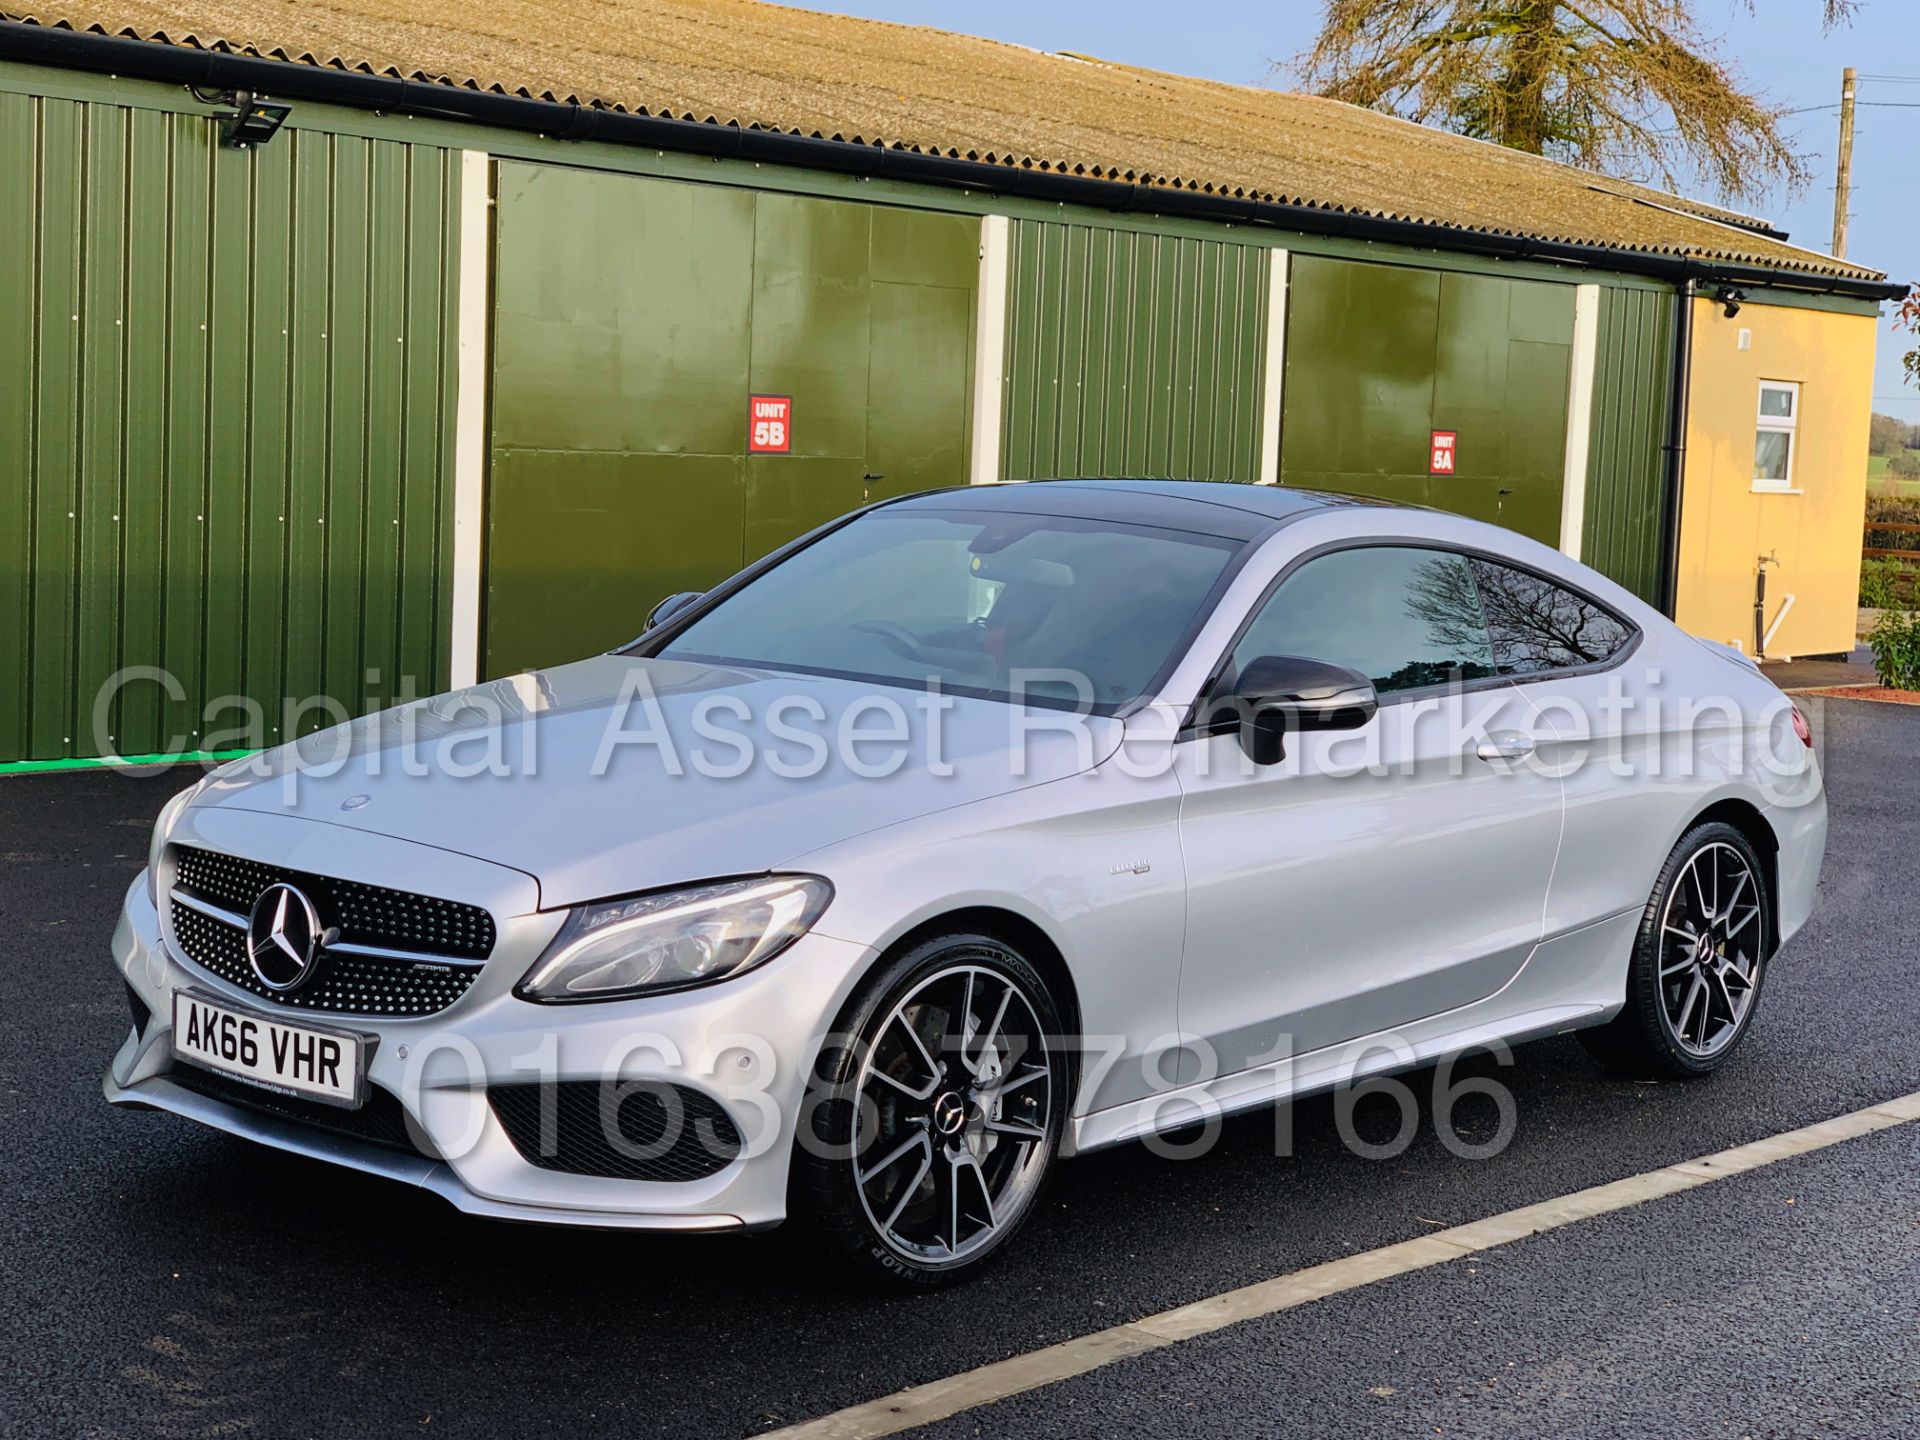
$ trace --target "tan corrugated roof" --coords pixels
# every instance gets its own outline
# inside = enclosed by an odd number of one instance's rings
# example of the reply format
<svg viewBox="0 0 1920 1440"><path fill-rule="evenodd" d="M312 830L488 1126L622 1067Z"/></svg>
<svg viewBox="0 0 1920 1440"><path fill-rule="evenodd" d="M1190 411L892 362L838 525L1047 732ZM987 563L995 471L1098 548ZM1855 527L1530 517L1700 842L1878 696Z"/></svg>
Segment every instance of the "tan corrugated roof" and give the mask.
<svg viewBox="0 0 1920 1440"><path fill-rule="evenodd" d="M1317 97L1231 85L1023 48L959 34L733 0L161 0L75 0L4 17L624 110L779 131L1543 239L1731 261L1791 271L1874 280L1880 273L1737 228L1745 216Z"/></svg>

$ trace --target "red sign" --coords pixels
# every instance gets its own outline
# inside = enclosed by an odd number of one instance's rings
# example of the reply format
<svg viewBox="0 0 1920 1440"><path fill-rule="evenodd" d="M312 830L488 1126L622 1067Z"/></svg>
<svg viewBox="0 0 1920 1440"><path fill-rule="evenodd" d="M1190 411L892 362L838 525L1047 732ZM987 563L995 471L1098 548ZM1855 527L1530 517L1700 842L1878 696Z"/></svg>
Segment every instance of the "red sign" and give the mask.
<svg viewBox="0 0 1920 1440"><path fill-rule="evenodd" d="M782 454L791 452L791 418L792 401L790 396L754 395L750 397L748 447L749 454Z"/></svg>
<svg viewBox="0 0 1920 1440"><path fill-rule="evenodd" d="M1457 440L1456 431L1431 431L1430 475L1451 475L1455 473Z"/></svg>

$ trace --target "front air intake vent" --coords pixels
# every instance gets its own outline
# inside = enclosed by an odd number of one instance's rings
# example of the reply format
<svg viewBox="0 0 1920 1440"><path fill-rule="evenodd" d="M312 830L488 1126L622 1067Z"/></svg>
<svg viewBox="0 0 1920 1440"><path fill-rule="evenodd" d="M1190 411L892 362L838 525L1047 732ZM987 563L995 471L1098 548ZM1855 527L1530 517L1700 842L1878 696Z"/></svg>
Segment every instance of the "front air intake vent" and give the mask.
<svg viewBox="0 0 1920 1440"><path fill-rule="evenodd" d="M685 1183L717 1174L739 1156L743 1143L737 1127L718 1101L697 1089L660 1082L580 1082L494 1086L488 1092L493 1109L522 1157L539 1168L575 1174L661 1183Z"/></svg>

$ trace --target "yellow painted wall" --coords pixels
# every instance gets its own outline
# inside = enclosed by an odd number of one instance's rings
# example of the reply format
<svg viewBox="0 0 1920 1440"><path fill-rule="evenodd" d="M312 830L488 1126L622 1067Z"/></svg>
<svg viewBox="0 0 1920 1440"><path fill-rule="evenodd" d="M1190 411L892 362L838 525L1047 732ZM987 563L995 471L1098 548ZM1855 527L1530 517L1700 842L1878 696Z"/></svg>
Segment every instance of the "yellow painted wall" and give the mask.
<svg viewBox="0 0 1920 1440"><path fill-rule="evenodd" d="M1787 593L1797 597L1767 652L1770 658L1848 651L1854 647L1877 321L1871 317L1750 304L1729 320L1715 301L1695 300L1691 389L1677 579L1676 620L1691 632L1752 651L1754 579L1757 557L1773 551L1780 562L1768 570L1767 620L1770 625ZM1759 493L1752 484L1759 383L1763 380L1798 381L1802 390L1792 485L1801 493ZM1741 330L1751 331L1751 348L1739 349Z"/></svg>

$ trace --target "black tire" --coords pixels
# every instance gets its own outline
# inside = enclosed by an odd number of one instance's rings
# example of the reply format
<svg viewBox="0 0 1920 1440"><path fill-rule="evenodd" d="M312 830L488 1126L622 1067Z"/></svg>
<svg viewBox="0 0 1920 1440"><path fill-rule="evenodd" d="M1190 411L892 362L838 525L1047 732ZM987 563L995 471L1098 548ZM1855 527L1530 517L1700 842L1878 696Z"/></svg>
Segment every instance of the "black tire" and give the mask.
<svg viewBox="0 0 1920 1440"><path fill-rule="evenodd" d="M805 1215L868 1280L925 1290L971 1276L1001 1251L1033 1211L1055 1160L1070 1100L1071 1067L1061 1038L1060 1010L1045 979L1011 944L991 935L956 931L923 938L881 964L850 1002L816 1064L795 1150L792 1197ZM978 1017L972 1044L941 1034L922 1038L959 1012ZM899 1231L926 1216L931 1251L921 1250L882 1223L896 1215ZM925 1099L906 1096L904 1084L920 1085L925 1059L946 1070ZM1011 992L999 1036L990 1036L988 1012L998 1005L999 985ZM914 1137L924 1130L929 1171L921 1177ZM1018 1184L1003 1191L1004 1209L994 1203L996 1176ZM957 1131L948 1129L956 1096L966 1117ZM907 1152L889 1171L875 1162L902 1148ZM937 1253L937 1232L949 1231L949 1254ZM866 1167L865 1186L856 1175L856 1160ZM1035 1137L1007 1133L1017 1123ZM982 1210L994 1218L982 1231ZM1034 1055L1034 1031L1044 1049Z"/></svg>
<svg viewBox="0 0 1920 1440"><path fill-rule="evenodd" d="M1661 869L1638 930L1628 972L1625 1008L1607 1024L1579 1032L1587 1052L1610 1071L1635 1078L1687 1079L1709 1074L1725 1063L1750 1029L1773 950L1773 908L1766 865L1746 836L1730 824L1711 822L1696 826L1681 838ZM1739 990L1741 963L1748 965L1751 981ZM1716 881L1734 896L1731 900L1714 888ZM1744 884L1736 878L1742 868L1748 878Z"/></svg>

